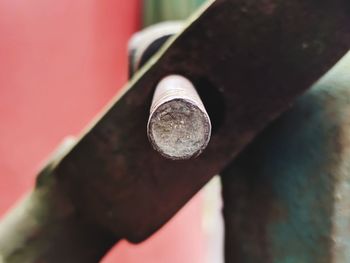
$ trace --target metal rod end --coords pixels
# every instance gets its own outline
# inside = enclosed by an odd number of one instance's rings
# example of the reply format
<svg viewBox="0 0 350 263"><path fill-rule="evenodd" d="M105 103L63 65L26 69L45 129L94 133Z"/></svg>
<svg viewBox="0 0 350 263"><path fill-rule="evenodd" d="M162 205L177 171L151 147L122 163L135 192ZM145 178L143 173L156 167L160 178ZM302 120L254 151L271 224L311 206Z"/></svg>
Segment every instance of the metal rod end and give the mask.
<svg viewBox="0 0 350 263"><path fill-rule="evenodd" d="M198 156L206 147L210 139L211 131L211 126L210 119L192 83L184 77L177 75L171 75L160 81L156 89L153 100L150 117L148 123L147 131L149 139L155 150L166 157L174 160L189 159Z"/></svg>

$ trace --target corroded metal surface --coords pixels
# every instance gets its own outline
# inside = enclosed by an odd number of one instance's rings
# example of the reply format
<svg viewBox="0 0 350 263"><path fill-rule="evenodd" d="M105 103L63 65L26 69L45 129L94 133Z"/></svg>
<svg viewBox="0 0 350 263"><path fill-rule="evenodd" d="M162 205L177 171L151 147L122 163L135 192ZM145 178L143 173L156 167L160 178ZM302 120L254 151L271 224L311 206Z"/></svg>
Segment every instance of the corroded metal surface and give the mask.
<svg viewBox="0 0 350 263"><path fill-rule="evenodd" d="M119 240L114 234L101 228L97 225L89 223L83 220L75 210L74 206L60 188L52 173L56 163L75 142L73 138L67 137L52 155L48 163L38 175L35 189L21 200L16 205L1 221L0 228L0 263L36 263L40 262L53 263L98 263L102 256Z"/></svg>
<svg viewBox="0 0 350 263"><path fill-rule="evenodd" d="M167 158L175 160L184 160L196 157L201 154L208 144L210 139L211 129L211 124L210 119L202 102L193 84L187 79L179 75L170 75L161 80L158 84L155 91L150 111L150 115L147 126L147 131L149 139L154 149Z"/></svg>
<svg viewBox="0 0 350 263"><path fill-rule="evenodd" d="M152 60L125 88L123 92L81 138L76 145L58 165L56 171L57 181L71 199L81 217L112 232L117 236L136 242L143 240L155 231L177 212L211 177L219 172L231 160L272 120L289 107L294 100L333 65L350 48L350 27L349 2L345 0L250 1L242 0L217 0L182 32L162 54ZM214 133L205 153L195 160L173 162L163 158L153 150L148 141L145 131L153 90L160 79L169 74L182 74L195 83L211 117Z"/></svg>
<svg viewBox="0 0 350 263"><path fill-rule="evenodd" d="M223 173L223 182L224 210L226 230L226 262L255 263L346 263L350 261L350 119L350 53L310 90L298 100L291 110L284 114L249 146Z"/></svg>
<svg viewBox="0 0 350 263"><path fill-rule="evenodd" d="M250 1L218 0L196 21L191 24L161 55L154 59L125 89L123 94L114 101L106 111L84 135L68 154L54 162L40 176L34 193L18 206L0 226L0 260L23 262L22 257L31 262L45 261L52 262L70 261L81 262L97 261L120 238L126 238L134 242L142 241L159 228L216 173L222 170L267 124L281 113L349 48L349 4L346 0L262 1ZM224 195L226 200L227 252L228 262L299 263L340 263L349 262L348 225L349 220L348 195L348 113L348 68L343 75L329 75L320 87L311 91L297 102L297 106L266 132L226 171ZM150 148L145 131L152 94L157 82L168 74L184 74L197 86L212 119L214 135L206 153L196 160L176 162L166 161Z"/></svg>

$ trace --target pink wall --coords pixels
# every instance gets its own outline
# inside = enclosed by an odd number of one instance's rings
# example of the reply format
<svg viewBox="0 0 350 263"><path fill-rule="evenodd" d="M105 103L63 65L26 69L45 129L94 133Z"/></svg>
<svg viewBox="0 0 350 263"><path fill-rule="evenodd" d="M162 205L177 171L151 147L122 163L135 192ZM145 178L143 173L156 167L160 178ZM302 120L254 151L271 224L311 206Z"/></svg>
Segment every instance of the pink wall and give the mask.
<svg viewBox="0 0 350 263"><path fill-rule="evenodd" d="M122 1L118 0L83 0L79 1L65 0L56 1L50 0L1 0L0 5L0 170L0 215L10 208L21 195L32 187L36 172L45 158L66 135L76 135L116 92L126 80L126 41L138 27L140 14L139 2L135 0ZM200 228L200 202L197 198L180 213L173 221L143 245L136 247L124 244L118 245L116 250L112 252L104 262L121 262L125 263L140 262L174 262L202 263L202 236Z"/></svg>

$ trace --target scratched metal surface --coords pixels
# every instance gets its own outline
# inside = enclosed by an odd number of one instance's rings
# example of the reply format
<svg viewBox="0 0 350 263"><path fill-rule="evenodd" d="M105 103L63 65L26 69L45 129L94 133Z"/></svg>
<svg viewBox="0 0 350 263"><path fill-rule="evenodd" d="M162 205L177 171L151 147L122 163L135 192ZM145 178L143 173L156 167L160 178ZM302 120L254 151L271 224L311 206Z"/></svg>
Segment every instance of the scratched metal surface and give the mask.
<svg viewBox="0 0 350 263"><path fill-rule="evenodd" d="M294 100L333 65L350 47L350 29L349 2L345 0L250 1L242 0L217 0L183 31L170 46L154 59L126 86L122 95L117 98L60 163L56 170L57 180L76 206L77 213L91 223L112 231L117 236L135 242L141 241L154 232L178 211L211 177L219 172L272 120L289 107ZM154 87L161 78L170 73L183 74L197 84L214 126L213 135L205 153L195 160L173 162L165 159L153 150L147 139L146 128L149 108Z"/></svg>
<svg viewBox="0 0 350 263"><path fill-rule="evenodd" d="M284 114L249 146L223 173L223 193L225 206L224 210L226 230L226 262L257 263L350 263L350 114L350 52L345 58L308 92L298 100L291 110Z"/></svg>

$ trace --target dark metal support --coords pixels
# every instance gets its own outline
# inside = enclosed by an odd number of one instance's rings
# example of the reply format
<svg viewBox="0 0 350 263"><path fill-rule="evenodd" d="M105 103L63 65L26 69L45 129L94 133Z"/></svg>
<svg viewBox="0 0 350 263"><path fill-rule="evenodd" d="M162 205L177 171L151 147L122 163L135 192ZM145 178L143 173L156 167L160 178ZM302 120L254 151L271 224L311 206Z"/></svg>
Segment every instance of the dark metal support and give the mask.
<svg viewBox="0 0 350 263"><path fill-rule="evenodd" d="M222 174L226 236L225 254L227 263L345 263L350 262L350 117L350 53L309 91L298 100L291 110L286 113L261 134Z"/></svg>

